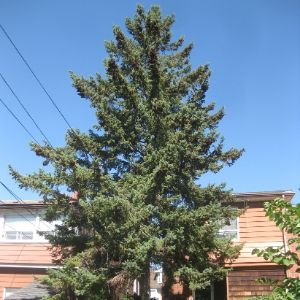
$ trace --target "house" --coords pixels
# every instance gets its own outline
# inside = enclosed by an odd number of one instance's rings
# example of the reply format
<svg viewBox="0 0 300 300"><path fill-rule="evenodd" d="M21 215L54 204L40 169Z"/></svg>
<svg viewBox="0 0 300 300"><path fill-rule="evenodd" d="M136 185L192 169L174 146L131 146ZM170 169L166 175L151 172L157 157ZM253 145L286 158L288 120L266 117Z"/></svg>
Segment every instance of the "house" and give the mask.
<svg viewBox="0 0 300 300"><path fill-rule="evenodd" d="M193 299L200 300L237 300L248 299L252 296L264 295L270 293L272 287L268 285L262 285L256 280L263 277L275 280L281 280L287 277L294 277L299 275L292 271L287 271L281 266L266 261L261 257L252 254L253 248L263 249L270 246L275 247L283 246L288 249L287 239L287 234L279 229L276 225L265 216L264 207L264 202L274 200L275 198L284 197L288 202L292 200L294 193L290 191L275 191L271 192L255 192L234 194L235 200L234 205L244 210L243 214L231 222L230 226L226 226L219 232L222 234L233 236L234 243L244 245L238 258L232 262L228 262L227 265L231 270L223 281L212 284L211 287L204 291L193 291Z"/></svg>
<svg viewBox="0 0 300 300"><path fill-rule="evenodd" d="M162 268L160 268L154 269L154 268L150 270L150 299L162 300L162 295L163 279L163 275Z"/></svg>
<svg viewBox="0 0 300 300"><path fill-rule="evenodd" d="M54 225L41 220L43 212L43 203L36 201L24 201L20 202L6 201L1 201L0 206L0 299L6 299L13 293L33 282L35 278L45 274L48 268L53 267L51 254L49 248L49 244L45 238L38 233L41 232L50 232L54 230Z"/></svg>
<svg viewBox="0 0 300 300"><path fill-rule="evenodd" d="M266 261L262 258L251 254L254 248L265 248L269 246L283 246L288 247L287 242L288 238L286 233L281 231L277 226L266 217L263 207L264 203L283 196L288 202L292 200L294 193L290 191L276 191L274 192L261 192L239 193L234 195L235 199L234 205L244 210L243 214L231 222L231 224L221 229L220 234L230 235L235 243L244 245L238 258L226 264L231 270L228 274L227 278L220 282L215 282L211 287L204 291L190 291L186 297L180 284L173 285L173 290L176 294L175 299L220 300L238 300L247 299L253 296L266 294L271 291L271 287L257 283L257 278L266 277L281 281L285 276L292 277L299 276L293 271L287 271L282 267ZM10 299L10 294L23 295L19 289L28 286L27 290L40 289L34 283L35 277L42 276L48 269L53 267L49 245L43 236L39 236L38 232L50 232L54 229L54 225L40 220L43 213L43 203L35 201L18 202L6 201L0 201L0 299ZM162 291L163 279L162 268L151 271L150 286L150 296L159 300L163 299ZM138 282L135 281L134 291L139 292Z"/></svg>
<svg viewBox="0 0 300 300"><path fill-rule="evenodd" d="M265 277L276 280L281 280L287 277L297 276L295 273L287 272L284 267L266 261L262 258L252 254L253 248L263 249L267 247L275 247L284 246L287 251L288 247L288 241L287 234L278 228L273 221L270 221L266 216L263 207L264 203L281 197L287 201L291 201L295 193L290 191L277 191L273 192L263 192L241 193L235 195L239 207L247 210L238 218L234 229L237 233L235 242L244 245L238 258L227 266L233 269L228 275L226 279L226 292L228 300L235 300L246 299L252 296L267 294L272 290L272 287L258 283L256 279Z"/></svg>

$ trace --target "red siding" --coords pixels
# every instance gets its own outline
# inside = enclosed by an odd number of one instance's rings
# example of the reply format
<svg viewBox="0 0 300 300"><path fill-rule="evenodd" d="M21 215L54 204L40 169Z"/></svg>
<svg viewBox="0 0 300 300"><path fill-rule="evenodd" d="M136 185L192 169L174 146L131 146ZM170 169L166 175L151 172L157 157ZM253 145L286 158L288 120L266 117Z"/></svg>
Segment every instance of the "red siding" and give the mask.
<svg viewBox="0 0 300 300"><path fill-rule="evenodd" d="M4 288L22 288L26 286L32 282L36 280L37 276L38 277L45 272L35 271L29 271L31 270L25 271L24 270L10 271L0 270L0 299L3 300Z"/></svg>
<svg viewBox="0 0 300 300"><path fill-rule="evenodd" d="M239 239L236 243L244 245L238 258L229 265L234 267L241 266L251 266L272 265L271 263L267 262L262 258L257 257L256 255L252 255L252 251L254 248L258 248L262 249L271 246L282 246L284 241L282 231L276 226L274 222L270 221L265 215L263 207L263 202L256 202L252 203L248 203L244 213L239 217Z"/></svg>
<svg viewBox="0 0 300 300"><path fill-rule="evenodd" d="M49 244L30 243L24 244L26 243L0 243L0 265L3 264L15 263L18 264L28 264L43 265L47 264L47 265L52 263L52 259L49 247Z"/></svg>
<svg viewBox="0 0 300 300"><path fill-rule="evenodd" d="M2 265L0 269L0 299L3 299L4 288L21 288L26 286L30 283L34 281L36 276L39 275L45 274L45 269L19 268L13 267L13 265L26 265L40 267L38 266L52 265L52 259L51 254L49 248L49 244L31 243L0 243L0 265ZM10 265L13 264L10 268L2 266L4 265Z"/></svg>

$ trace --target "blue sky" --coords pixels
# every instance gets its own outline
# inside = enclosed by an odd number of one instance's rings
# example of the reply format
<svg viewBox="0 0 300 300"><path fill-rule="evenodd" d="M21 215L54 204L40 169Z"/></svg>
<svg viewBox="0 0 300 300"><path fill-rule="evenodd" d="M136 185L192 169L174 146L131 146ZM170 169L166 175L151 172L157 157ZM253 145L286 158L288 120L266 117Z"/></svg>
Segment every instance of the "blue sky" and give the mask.
<svg viewBox="0 0 300 300"><path fill-rule="evenodd" d="M226 182L228 187L238 192L281 190L292 190L297 193L293 201L300 202L300 137L300 0L232 0L142 1L50 0L46 1L30 0L25 1L9 0L0 0L0 21L69 121L73 127L86 131L95 121L94 113L90 108L88 102L80 98L72 87L68 71L87 76L103 72L103 60L106 56L103 42L112 38L112 25L117 24L123 26L125 17L134 15L137 2L148 8L153 4L159 4L164 14L175 14L176 20L173 29L174 37L185 36L186 42L193 42L192 63L194 67L206 63L210 64L212 72L210 87L206 102L216 101L218 107L224 106L226 114L219 128L225 139L225 147L245 148L246 152L236 164L215 175L210 174L199 180L201 184ZM67 127L1 31L0 32L0 70L54 145L63 145ZM0 179L23 199L39 198L35 193L20 190L9 176L7 167L10 163L22 173L30 173L40 167L40 160L30 151L28 143L31 139L6 110L0 105L0 136L1 140L0 155ZM41 137L4 84L0 81L0 96L41 142ZM0 199L13 198L1 186Z"/></svg>

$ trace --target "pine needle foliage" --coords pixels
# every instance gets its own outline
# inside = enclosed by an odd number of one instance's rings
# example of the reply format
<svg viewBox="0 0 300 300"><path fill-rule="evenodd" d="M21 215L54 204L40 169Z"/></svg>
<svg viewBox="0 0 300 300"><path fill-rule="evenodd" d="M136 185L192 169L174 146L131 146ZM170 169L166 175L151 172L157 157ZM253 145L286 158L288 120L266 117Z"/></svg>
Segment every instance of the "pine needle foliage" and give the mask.
<svg viewBox="0 0 300 300"><path fill-rule="evenodd" d="M216 110L214 103L205 103L205 95L209 86L210 69L206 64L193 69L190 60L193 44L184 45L183 37L173 42L171 28L174 22L174 16L163 16L159 7L154 5L147 12L142 6L138 6L134 17L126 19L127 36L119 26L113 26L114 39L105 43L108 55L104 62L105 74L87 78L71 73L73 84L79 95L89 101L96 114L97 122L88 133L69 131L66 136L66 145L55 149L48 145L31 144L33 151L43 159L43 167L35 173L24 176L11 167L11 174L19 183L21 187L39 192L47 205L47 220L63 219L63 223L57 227L55 235L49 237L59 263L65 264L67 278L71 265L75 273L84 268L85 278L100 278L108 286L102 287L100 299L113 299L116 293L122 293L131 285L134 278L140 278L146 290L149 266L153 264L161 264L166 275L166 290L176 275L191 288L204 288L213 281L223 278L226 273L223 261L235 257L238 251L229 240L218 237L218 230L239 212L227 204L232 200L231 193L224 185L201 186L201 176L207 173L216 173L226 166L231 166L244 151L232 148L224 151L222 135L218 132L218 124L224 116L224 109ZM95 287L87 284L80 290L73 281L82 276L73 276L68 288L73 289L75 300L84 292ZM70 201L70 193L76 191L79 196L79 202ZM60 275L54 271L51 275L56 287ZM142 297L147 298L147 290Z"/></svg>

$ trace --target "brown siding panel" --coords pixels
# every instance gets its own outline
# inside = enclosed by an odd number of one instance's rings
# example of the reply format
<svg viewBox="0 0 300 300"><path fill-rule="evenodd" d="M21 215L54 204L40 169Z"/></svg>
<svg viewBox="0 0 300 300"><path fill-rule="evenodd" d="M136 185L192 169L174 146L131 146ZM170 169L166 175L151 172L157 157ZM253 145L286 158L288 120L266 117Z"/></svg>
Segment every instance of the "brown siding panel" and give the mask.
<svg viewBox="0 0 300 300"><path fill-rule="evenodd" d="M227 279L228 285L228 300L243 300L249 297L253 296L266 295L270 293L272 289L272 287L268 285L264 285L257 282L257 278L258 279L263 277L281 281L285 278L285 271L280 268L273 268L275 269L255 270L251 269L235 270L230 272Z"/></svg>

